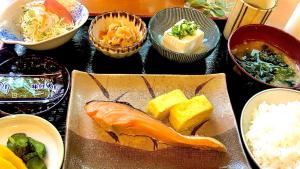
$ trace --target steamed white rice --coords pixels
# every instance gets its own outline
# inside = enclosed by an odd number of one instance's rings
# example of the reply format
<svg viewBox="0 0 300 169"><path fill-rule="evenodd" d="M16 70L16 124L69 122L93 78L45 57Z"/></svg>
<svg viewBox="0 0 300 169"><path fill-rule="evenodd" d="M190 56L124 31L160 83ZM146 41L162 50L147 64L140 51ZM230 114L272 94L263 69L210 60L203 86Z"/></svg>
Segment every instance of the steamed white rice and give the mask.
<svg viewBox="0 0 300 169"><path fill-rule="evenodd" d="M264 103L260 104L257 110L254 114L253 120L250 127L248 132L246 134L246 140L256 160L262 168L267 169L300 169L300 102L298 101L296 102L290 102L286 104L281 104L277 105Z"/></svg>

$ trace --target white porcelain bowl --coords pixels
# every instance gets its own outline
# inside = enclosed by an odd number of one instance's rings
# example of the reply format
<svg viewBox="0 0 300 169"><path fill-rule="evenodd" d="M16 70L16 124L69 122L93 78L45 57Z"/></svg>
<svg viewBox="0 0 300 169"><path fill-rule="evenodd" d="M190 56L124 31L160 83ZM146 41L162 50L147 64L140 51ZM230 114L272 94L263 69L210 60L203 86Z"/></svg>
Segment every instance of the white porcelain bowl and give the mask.
<svg viewBox="0 0 300 169"><path fill-rule="evenodd" d="M87 8L78 2L76 4L72 11L70 11L74 21L75 25L73 29L66 33L43 41L37 42L31 42L25 41L23 36L21 34L21 28L19 24L18 25L19 18L22 13L22 7L27 3L34 0L16 0L9 4L0 15L0 40L7 44L19 44L24 46L30 49L37 50L47 50L55 48L65 43L71 39L75 34L80 27L87 21L89 14Z"/></svg>
<svg viewBox="0 0 300 169"><path fill-rule="evenodd" d="M64 153L64 147L62 139L59 133L55 127L49 122L44 119L37 116L31 115L14 115L10 116L0 118L0 144L7 146L6 145L7 141L10 136L16 133L24 133L28 136L36 140L41 142L45 145L47 153L46 155L45 162L47 166L47 169L60 169L63 161Z"/></svg>
<svg viewBox="0 0 300 169"><path fill-rule="evenodd" d="M240 122L242 139L245 145L248 152L255 163L259 166L258 161L257 163L251 151L249 146L246 141L246 134L249 130L250 124L251 126L251 121L253 121L253 114L256 110L260 104L264 102L268 104L287 104L288 102L299 101L300 101L300 91L290 89L278 88L275 88L271 89L265 90L251 97L245 105L242 111L241 118Z"/></svg>

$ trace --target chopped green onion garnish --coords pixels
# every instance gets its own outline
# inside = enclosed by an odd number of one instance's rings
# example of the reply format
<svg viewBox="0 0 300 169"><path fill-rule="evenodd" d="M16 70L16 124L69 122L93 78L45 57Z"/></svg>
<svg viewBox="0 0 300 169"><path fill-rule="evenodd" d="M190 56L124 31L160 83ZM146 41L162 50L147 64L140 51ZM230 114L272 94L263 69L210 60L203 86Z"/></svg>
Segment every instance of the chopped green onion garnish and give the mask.
<svg viewBox="0 0 300 169"><path fill-rule="evenodd" d="M180 39L181 39L187 36L193 36L196 30L199 29L200 26L193 21L182 20L184 21L179 24L174 25L171 29L172 29L170 33L169 31L169 35L177 37Z"/></svg>

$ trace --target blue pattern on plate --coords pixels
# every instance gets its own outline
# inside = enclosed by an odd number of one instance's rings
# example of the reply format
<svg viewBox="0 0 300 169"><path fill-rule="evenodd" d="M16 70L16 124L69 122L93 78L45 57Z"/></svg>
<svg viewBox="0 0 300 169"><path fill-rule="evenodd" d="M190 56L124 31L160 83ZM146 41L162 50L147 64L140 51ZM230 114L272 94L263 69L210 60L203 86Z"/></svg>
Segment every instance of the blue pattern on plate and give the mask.
<svg viewBox="0 0 300 169"><path fill-rule="evenodd" d="M18 37L17 36L6 29L2 28L0 28L0 39L4 40L15 41L23 41L23 39Z"/></svg>
<svg viewBox="0 0 300 169"><path fill-rule="evenodd" d="M71 13L74 23L76 23L82 19L84 14L83 13L83 6L81 5L76 5L72 11L71 12Z"/></svg>

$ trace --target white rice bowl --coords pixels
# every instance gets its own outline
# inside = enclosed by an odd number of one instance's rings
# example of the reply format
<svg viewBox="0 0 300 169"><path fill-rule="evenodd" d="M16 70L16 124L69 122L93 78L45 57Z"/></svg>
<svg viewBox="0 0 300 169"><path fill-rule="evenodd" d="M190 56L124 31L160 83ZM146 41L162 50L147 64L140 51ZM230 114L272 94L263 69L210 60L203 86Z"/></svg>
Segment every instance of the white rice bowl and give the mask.
<svg viewBox="0 0 300 169"><path fill-rule="evenodd" d="M293 169L300 168L300 104L299 100L294 102L290 102L286 104L269 104L263 103L259 105L257 110L253 114L253 120L246 135L246 141L249 146L252 153L254 157L258 163L262 168L269 169Z"/></svg>

